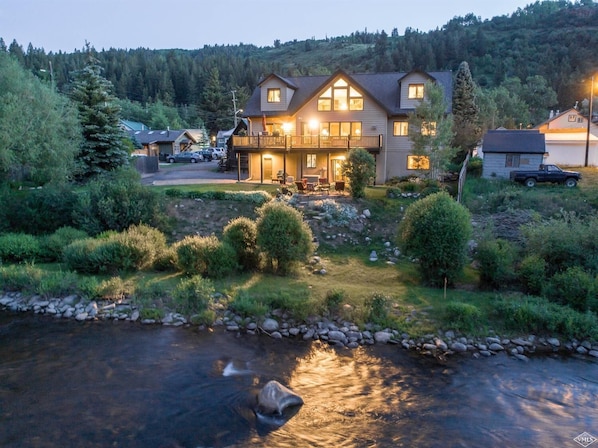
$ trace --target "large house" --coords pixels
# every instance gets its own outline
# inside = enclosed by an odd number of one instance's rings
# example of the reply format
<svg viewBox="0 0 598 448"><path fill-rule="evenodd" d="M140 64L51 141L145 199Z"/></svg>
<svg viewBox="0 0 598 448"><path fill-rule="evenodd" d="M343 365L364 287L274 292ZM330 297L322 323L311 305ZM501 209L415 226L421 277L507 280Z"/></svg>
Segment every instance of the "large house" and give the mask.
<svg viewBox="0 0 598 448"><path fill-rule="evenodd" d="M587 161L587 166L598 166L598 126L592 122L588 135L588 119L573 108L560 113L553 114L546 122L540 124L535 128L545 135L546 147L546 163L569 166L585 166Z"/></svg>
<svg viewBox="0 0 598 448"><path fill-rule="evenodd" d="M393 177L416 173L421 166L421 159L410 154L412 146L409 136L408 116L425 97L426 83L437 83L444 89L448 114L451 110L452 98L452 73L414 71L407 73L349 74L342 70L330 75L322 76L284 77L274 74L265 77L257 86L244 109L243 117L247 120L248 128L244 135L233 135L232 142L237 158L239 178L268 182L277 178L276 173L286 173L285 180L312 177L326 178L330 182L342 179L341 167L349 148L363 148L370 152L376 159L376 183L380 184Z"/></svg>

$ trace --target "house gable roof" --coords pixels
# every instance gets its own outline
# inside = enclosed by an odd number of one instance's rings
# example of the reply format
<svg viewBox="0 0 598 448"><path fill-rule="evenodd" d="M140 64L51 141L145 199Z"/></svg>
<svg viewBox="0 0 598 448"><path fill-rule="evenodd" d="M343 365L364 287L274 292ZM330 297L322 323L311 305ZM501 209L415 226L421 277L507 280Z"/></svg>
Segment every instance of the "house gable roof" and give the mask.
<svg viewBox="0 0 598 448"><path fill-rule="evenodd" d="M183 136L189 139L190 141L195 142L194 138L185 130L139 130L137 131L128 131L130 135L143 145L155 143L172 143L178 140Z"/></svg>
<svg viewBox="0 0 598 448"><path fill-rule="evenodd" d="M508 153L531 154L543 154L546 152L545 147L545 135L536 130L490 130L485 135L483 139L483 150L484 154L491 153Z"/></svg>
<svg viewBox="0 0 598 448"><path fill-rule="evenodd" d="M267 114L271 116L278 116L294 114L309 101L313 99L317 94L340 77L344 78L349 82L355 84L357 88L383 108L389 116L403 115L414 110L410 109L401 109L399 101L400 95L401 81L412 72L373 73L361 74L348 74L341 69L330 75L294 77L283 78L273 73L260 82L250 98L244 110L244 117L262 117L260 87L266 80L276 77L295 90L293 97L287 109L283 111L272 111ZM442 72L423 72L426 76L440 84L443 88L449 112L452 107L452 74L449 70Z"/></svg>

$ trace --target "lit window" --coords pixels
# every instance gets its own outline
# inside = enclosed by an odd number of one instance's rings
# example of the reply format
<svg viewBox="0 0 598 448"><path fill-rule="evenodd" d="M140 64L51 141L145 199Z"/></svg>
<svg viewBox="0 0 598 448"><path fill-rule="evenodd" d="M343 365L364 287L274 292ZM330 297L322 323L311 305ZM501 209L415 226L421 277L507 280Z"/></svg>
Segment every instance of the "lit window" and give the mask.
<svg viewBox="0 0 598 448"><path fill-rule="evenodd" d="M362 134L362 122L324 122L320 124L320 134L323 136L339 137L343 136L360 137Z"/></svg>
<svg viewBox="0 0 598 448"><path fill-rule="evenodd" d="M409 84L408 89L408 98L411 99L423 99L424 97L424 84Z"/></svg>
<svg viewBox="0 0 598 448"><path fill-rule="evenodd" d="M267 91L267 101L270 103L277 103L281 102L281 89L279 88L269 88Z"/></svg>
<svg viewBox="0 0 598 448"><path fill-rule="evenodd" d="M393 135L396 136L407 136L408 134L408 122L406 121L395 121L393 124Z"/></svg>
<svg viewBox="0 0 598 448"><path fill-rule="evenodd" d="M409 155L407 158L407 170L425 170L429 169L429 158L426 156L419 156Z"/></svg>
<svg viewBox="0 0 598 448"><path fill-rule="evenodd" d="M505 167L512 167L516 168L520 166L520 155L518 154L507 154L506 156Z"/></svg>
<svg viewBox="0 0 598 448"><path fill-rule="evenodd" d="M435 136L436 134L436 122L423 122L422 125L421 130L421 134L425 136Z"/></svg>
<svg viewBox="0 0 598 448"><path fill-rule="evenodd" d="M318 99L318 111L329 111L333 110L337 111L352 110L363 110L363 97L356 89L351 86L343 79L339 79L334 83L333 87L328 88L325 92L322 93Z"/></svg>
<svg viewBox="0 0 598 448"><path fill-rule="evenodd" d="M309 154L305 155L307 156L306 164L307 168L316 168L316 154Z"/></svg>

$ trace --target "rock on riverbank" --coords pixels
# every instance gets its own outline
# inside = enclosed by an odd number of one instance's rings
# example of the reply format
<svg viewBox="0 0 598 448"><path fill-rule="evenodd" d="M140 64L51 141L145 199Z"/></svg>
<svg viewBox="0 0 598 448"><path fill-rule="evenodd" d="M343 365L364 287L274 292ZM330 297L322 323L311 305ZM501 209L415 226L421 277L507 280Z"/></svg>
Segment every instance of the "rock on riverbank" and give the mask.
<svg viewBox="0 0 598 448"><path fill-rule="evenodd" d="M226 331L249 335L264 334L276 339L293 338L308 341L320 340L334 346L345 347L350 349L375 344L393 344L406 349L442 359L452 355L467 355L475 358L488 357L503 353L523 361L528 360L530 355L538 353L568 352L598 358L598 344L587 341L571 341L563 342L556 338L545 338L530 336L515 338L502 338L494 335L476 339L456 334L452 331L430 334L418 339L411 338L408 334L401 334L396 330L376 328L372 325L366 325L363 330L353 323L341 320L332 320L322 317L313 317L304 322L298 322L279 310L274 311L271 316L259 320L241 317L225 309L213 324L217 327L223 327ZM26 297L20 293L0 293L0 309L16 312L29 312L80 321L116 320L170 326L191 326L190 321L181 314L168 312L160 320L140 318L140 310L128 303L117 303L109 301L86 301L75 295L59 298L46 299L39 296Z"/></svg>

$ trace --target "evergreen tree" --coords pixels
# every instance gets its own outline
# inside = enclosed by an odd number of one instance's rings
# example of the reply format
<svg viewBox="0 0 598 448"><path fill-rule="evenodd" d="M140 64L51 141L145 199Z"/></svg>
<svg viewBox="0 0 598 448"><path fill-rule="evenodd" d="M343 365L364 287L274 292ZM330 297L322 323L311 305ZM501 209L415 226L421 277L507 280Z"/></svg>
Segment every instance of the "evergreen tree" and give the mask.
<svg viewBox="0 0 598 448"><path fill-rule="evenodd" d="M84 140L78 157L82 167L82 177L88 178L104 172L108 172L128 163L128 153L123 139L124 135L119 126L120 112L121 110L116 98L111 94L112 84L101 75L101 68L93 55L88 44L87 51L88 59L84 68L77 73L71 94L71 98L77 106L82 127Z"/></svg>
<svg viewBox="0 0 598 448"><path fill-rule="evenodd" d="M451 144L453 137L453 123L452 116L447 115L447 107L444 97L443 89L435 83L426 83L425 88L425 98L415 109L409 118L409 138L413 143L412 154L429 162L428 174L431 179L437 179L440 173L445 170L454 157L456 151Z"/></svg>
<svg viewBox="0 0 598 448"><path fill-rule="evenodd" d="M213 68L209 71L207 80L204 86L202 98L202 108L205 114L205 120L206 126L211 135L215 135L219 130L223 129L226 121L228 104L225 100L223 93L223 89L220 80L220 75L217 68Z"/></svg>
<svg viewBox="0 0 598 448"><path fill-rule="evenodd" d="M479 108L476 102L476 86L474 82L467 62L463 61L459 66L455 79L452 104L454 137L452 143L458 151L455 162L460 164L465 158L466 154L474 149L481 137L481 128L479 122Z"/></svg>

